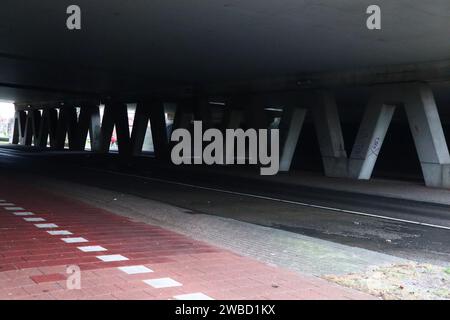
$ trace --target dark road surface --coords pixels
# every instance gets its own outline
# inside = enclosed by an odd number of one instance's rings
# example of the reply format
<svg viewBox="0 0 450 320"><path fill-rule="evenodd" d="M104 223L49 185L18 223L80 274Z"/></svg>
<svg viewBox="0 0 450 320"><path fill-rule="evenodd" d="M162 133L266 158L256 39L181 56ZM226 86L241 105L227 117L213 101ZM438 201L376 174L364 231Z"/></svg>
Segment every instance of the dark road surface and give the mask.
<svg viewBox="0 0 450 320"><path fill-rule="evenodd" d="M16 175L24 178L30 173L106 189L172 204L186 209L187 214L202 213L221 216L298 233L353 246L364 248L415 260L448 265L450 261L450 207L441 205L345 192L275 183L267 183L247 178L238 178L219 173L199 175L197 171L163 168L155 164L152 158L140 158L133 164L124 165L117 155L96 155L85 153L48 152L38 153L31 149L24 151L17 148L0 148L0 172L2 176Z"/></svg>

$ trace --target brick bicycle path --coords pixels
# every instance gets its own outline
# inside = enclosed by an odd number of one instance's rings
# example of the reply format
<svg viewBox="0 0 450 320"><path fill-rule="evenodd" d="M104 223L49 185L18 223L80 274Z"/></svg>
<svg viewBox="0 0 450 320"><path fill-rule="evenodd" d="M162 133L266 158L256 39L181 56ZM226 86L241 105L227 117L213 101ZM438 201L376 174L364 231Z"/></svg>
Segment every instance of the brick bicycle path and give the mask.
<svg viewBox="0 0 450 320"><path fill-rule="evenodd" d="M369 299L373 297L316 278L295 273L259 262L158 227L125 218L69 198L56 195L15 182L0 185L0 299L222 299ZM70 265L81 270L81 289L71 289L67 287L67 277L73 277L67 272Z"/></svg>

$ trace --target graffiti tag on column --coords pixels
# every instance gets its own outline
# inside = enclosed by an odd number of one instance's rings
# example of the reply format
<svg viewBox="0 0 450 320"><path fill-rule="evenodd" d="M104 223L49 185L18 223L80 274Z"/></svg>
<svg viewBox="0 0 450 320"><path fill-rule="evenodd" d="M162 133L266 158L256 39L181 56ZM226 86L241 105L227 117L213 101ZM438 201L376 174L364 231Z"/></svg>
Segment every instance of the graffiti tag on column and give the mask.
<svg viewBox="0 0 450 320"><path fill-rule="evenodd" d="M381 139L380 137L376 137L372 146L370 150L370 155L373 155L377 157L379 153L381 146Z"/></svg>

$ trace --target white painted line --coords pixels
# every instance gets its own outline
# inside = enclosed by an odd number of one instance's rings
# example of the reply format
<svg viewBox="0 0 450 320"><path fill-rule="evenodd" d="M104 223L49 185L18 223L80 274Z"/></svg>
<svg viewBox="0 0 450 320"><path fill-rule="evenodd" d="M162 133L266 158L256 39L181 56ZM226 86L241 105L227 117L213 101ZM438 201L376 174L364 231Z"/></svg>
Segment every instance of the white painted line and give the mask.
<svg viewBox="0 0 450 320"><path fill-rule="evenodd" d="M129 260L128 258L118 254L116 255L107 255L97 256L98 259L103 261L104 262L112 262L121 261L125 261Z"/></svg>
<svg viewBox="0 0 450 320"><path fill-rule="evenodd" d="M56 230L54 231L48 231L46 232L50 234L51 235L72 235L72 233L66 230Z"/></svg>
<svg viewBox="0 0 450 320"><path fill-rule="evenodd" d="M35 214L31 212L14 212L13 214L17 216L32 216Z"/></svg>
<svg viewBox="0 0 450 320"><path fill-rule="evenodd" d="M88 240L84 238L80 237L76 237L72 238L62 238L60 239L66 243L81 243L88 242Z"/></svg>
<svg viewBox="0 0 450 320"><path fill-rule="evenodd" d="M182 284L170 278L160 278L158 279L154 279L144 280L143 282L153 287L154 288L162 288L177 287L182 286Z"/></svg>
<svg viewBox="0 0 450 320"><path fill-rule="evenodd" d="M186 294L174 296L175 299L178 300L214 300L214 299L202 293L193 293L189 294Z"/></svg>
<svg viewBox="0 0 450 320"><path fill-rule="evenodd" d="M0 203L0 206L15 206L15 204L13 203Z"/></svg>
<svg viewBox="0 0 450 320"><path fill-rule="evenodd" d="M150 273L154 271L142 265L137 265L135 266L131 266L119 267L118 269L130 275L137 274Z"/></svg>
<svg viewBox="0 0 450 320"><path fill-rule="evenodd" d="M50 223L48 224L35 224L36 227L41 228L57 228L59 227L55 224Z"/></svg>
<svg viewBox="0 0 450 320"><path fill-rule="evenodd" d="M5 202L5 200L1 199L0 198L0 202Z"/></svg>
<svg viewBox="0 0 450 320"><path fill-rule="evenodd" d="M30 222L41 222L46 221L45 219L41 218L24 218L25 221Z"/></svg>
<svg viewBox="0 0 450 320"><path fill-rule="evenodd" d="M20 207L5 207L6 210L11 211L16 211L25 210L24 208Z"/></svg>
<svg viewBox="0 0 450 320"><path fill-rule="evenodd" d="M100 246L85 246L83 247L78 247L78 249L84 252L97 252L106 251L108 250Z"/></svg>
<svg viewBox="0 0 450 320"><path fill-rule="evenodd" d="M103 170L88 168L93 171L105 172L123 176L132 177L150 181L153 181L182 186L217 192L248 197L284 203L325 210L336 212L368 217L393 221L436 228L446 230L450 230L450 227L440 225L432 224L409 220L396 218L368 213L325 206L311 204L295 201L276 198L246 193L238 192L222 189L206 187L190 184L167 180L156 178L144 177L131 174L120 173L109 170Z"/></svg>

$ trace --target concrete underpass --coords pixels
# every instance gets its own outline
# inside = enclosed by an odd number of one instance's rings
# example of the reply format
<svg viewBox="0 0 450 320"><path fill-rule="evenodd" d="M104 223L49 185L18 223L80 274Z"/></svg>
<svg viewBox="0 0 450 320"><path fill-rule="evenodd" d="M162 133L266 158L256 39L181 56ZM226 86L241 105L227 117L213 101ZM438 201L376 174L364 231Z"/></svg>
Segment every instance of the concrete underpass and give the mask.
<svg viewBox="0 0 450 320"><path fill-rule="evenodd" d="M0 214L0 299L213 300L388 299L450 299L450 41L450 2L437 0L432 6L419 0L378 1L382 19L380 30L369 30L366 23L370 1L175 1L76 1L81 15L80 29L68 27L70 1L15 1L0 3ZM228 132L254 132L241 141L246 150L239 152L239 138L226 141ZM193 138L178 154L182 132ZM213 164L204 154L214 141ZM273 162L263 162L262 149Z"/></svg>

